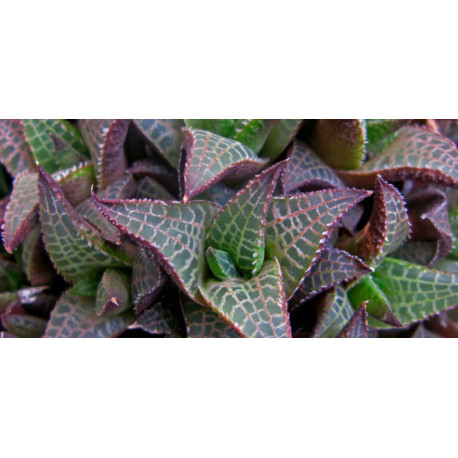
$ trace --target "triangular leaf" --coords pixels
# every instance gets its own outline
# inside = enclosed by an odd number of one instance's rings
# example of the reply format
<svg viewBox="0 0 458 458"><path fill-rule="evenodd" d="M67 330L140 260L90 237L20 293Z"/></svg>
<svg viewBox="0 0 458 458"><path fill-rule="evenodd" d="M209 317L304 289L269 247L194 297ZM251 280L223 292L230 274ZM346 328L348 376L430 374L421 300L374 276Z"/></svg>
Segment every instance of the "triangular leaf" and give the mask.
<svg viewBox="0 0 458 458"><path fill-rule="evenodd" d="M207 131L185 129L183 133L183 151L181 160L183 172L183 190L184 199L187 200L205 191L208 187L224 178L241 179L251 176L258 171L266 164L267 160L258 158L253 150L240 142L222 137Z"/></svg>
<svg viewBox="0 0 458 458"><path fill-rule="evenodd" d="M264 228L266 215L278 177L285 163L280 163L270 168L250 181L220 212L211 226L206 239L206 246L228 252L234 260L237 267L244 277L248 278L260 271L264 258Z"/></svg>
<svg viewBox="0 0 458 458"><path fill-rule="evenodd" d="M277 261L266 261L260 273L256 276L248 280L229 280L221 281L209 280L201 290L204 298L210 307L228 322L242 337L291 337L291 332L282 283L282 279L280 267Z"/></svg>
<svg viewBox="0 0 458 458"><path fill-rule="evenodd" d="M180 287L191 297L199 301L199 288L203 281L205 262L204 252L205 236L208 226L214 218L219 207L211 203L198 201L184 203L134 200L118 201L100 201L96 199L97 205L104 215L122 231L156 254L161 265Z"/></svg>
<svg viewBox="0 0 458 458"><path fill-rule="evenodd" d="M295 139L288 153L289 161L283 173L282 180L283 188L285 193L290 193L295 190L305 186L319 188L342 188L346 187L330 166L324 162L304 143Z"/></svg>
<svg viewBox="0 0 458 458"><path fill-rule="evenodd" d="M361 166L358 171L339 171L339 175L348 185L362 187L373 186L378 174L382 175L384 179L392 181L412 179L454 187L458 188L458 163L457 159L458 151L454 143L446 138L419 127L405 127L396 132L392 141L381 153Z"/></svg>
<svg viewBox="0 0 458 458"><path fill-rule="evenodd" d="M277 258L282 268L285 289L287 298L290 298L318 258L338 220L351 208L372 193L368 191L361 191L350 189L343 190L330 190L314 192L288 197L274 198L268 214L266 228L266 247L267 253L271 259Z"/></svg>
<svg viewBox="0 0 458 458"><path fill-rule="evenodd" d="M274 160L283 152L296 135L304 121L300 119L281 119L273 128L266 140L260 154L262 156Z"/></svg>
<svg viewBox="0 0 458 458"><path fill-rule="evenodd" d="M104 273L97 289L95 310L96 310L97 315L118 315L132 308L130 297L131 277L129 273L121 269L111 268L107 268Z"/></svg>
<svg viewBox="0 0 458 458"><path fill-rule="evenodd" d="M241 278L237 270L236 266L232 257L229 253L225 251L219 250L209 247L206 251L206 259L211 271L216 278L220 280L239 278Z"/></svg>
<svg viewBox="0 0 458 458"><path fill-rule="evenodd" d="M130 311L118 316L97 316L95 312L95 299L93 298L73 295L67 292L62 295L51 314L44 337L71 338L94 338L115 337L124 331L134 319L134 315Z"/></svg>
<svg viewBox="0 0 458 458"><path fill-rule="evenodd" d="M363 302L363 303L355 312L350 320L347 324L337 336L337 337L342 338L368 338L368 333L367 310L366 311L367 302Z"/></svg>

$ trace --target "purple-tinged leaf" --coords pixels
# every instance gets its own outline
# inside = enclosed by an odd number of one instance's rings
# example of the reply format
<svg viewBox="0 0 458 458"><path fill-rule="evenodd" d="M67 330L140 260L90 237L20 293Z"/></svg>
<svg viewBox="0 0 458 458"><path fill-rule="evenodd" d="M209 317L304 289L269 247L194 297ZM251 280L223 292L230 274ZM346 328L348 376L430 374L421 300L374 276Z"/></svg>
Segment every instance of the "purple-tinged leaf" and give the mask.
<svg viewBox="0 0 458 458"><path fill-rule="evenodd" d="M322 338L331 338L336 337L341 330L349 321L353 315L354 311L348 299L346 292L341 286L338 286L322 295L318 308L318 319L312 334L313 337Z"/></svg>
<svg viewBox="0 0 458 458"><path fill-rule="evenodd" d="M243 337L291 337L291 331L282 282L282 277L280 267L277 261L266 261L260 273L256 276L248 280L229 280L223 281L209 280L201 289L203 297L209 306L224 319Z"/></svg>
<svg viewBox="0 0 458 458"><path fill-rule="evenodd" d="M456 144L458 144L458 120L456 119L442 119L440 120L436 120L437 123L442 134L450 139Z"/></svg>
<svg viewBox="0 0 458 458"><path fill-rule="evenodd" d="M131 275L127 272L121 269L111 268L107 268L104 272L101 280L97 288L95 308L97 315L102 315L111 316L118 315L132 308L132 304L130 299Z"/></svg>
<svg viewBox="0 0 458 458"><path fill-rule="evenodd" d="M242 143L252 149L257 154L262 148L273 128L277 124L278 120L266 119L240 119L236 124L234 133L232 138Z"/></svg>
<svg viewBox="0 0 458 458"><path fill-rule="evenodd" d="M183 136L182 155L180 167L183 171L182 182L183 200L188 200L198 195L214 184L223 179L241 179L251 176L262 169L268 160L258 158L253 150L240 142L222 137L207 131L184 129Z"/></svg>
<svg viewBox="0 0 458 458"><path fill-rule="evenodd" d="M382 175L384 179L393 181L404 180L418 180L424 182L440 184L458 188L458 151L454 143L449 140L426 129L418 127L405 127L396 132L392 141L380 154L363 164L359 170L347 171L338 171L339 175L348 186L373 187L378 175Z"/></svg>
<svg viewBox="0 0 458 458"><path fill-rule="evenodd" d="M72 206L76 206L90 196L91 187L95 184L95 179L93 167L90 162L85 162L64 170L57 172L52 175L53 179L57 182L67 200L69 201Z"/></svg>
<svg viewBox="0 0 458 458"><path fill-rule="evenodd" d="M273 128L264 144L260 153L261 156L273 160L280 156L299 131L304 121L300 119L281 119Z"/></svg>
<svg viewBox="0 0 458 458"><path fill-rule="evenodd" d="M177 171L158 163L156 163L150 160L141 160L135 162L127 171L138 177L147 177L152 178L166 188L171 194L178 195L179 189Z"/></svg>
<svg viewBox="0 0 458 458"><path fill-rule="evenodd" d="M351 189L343 190L325 190L287 197L274 198L268 214L266 228L266 252L271 259L277 258L282 268L284 284L287 298L291 297L319 257L337 222L348 210L365 198L371 195L371 191L363 191Z"/></svg>
<svg viewBox="0 0 458 458"><path fill-rule="evenodd" d="M452 248L454 240L447 209L447 195L440 189L429 186L427 187L417 187L408 195L407 200L412 231L412 235L415 240L428 241L437 241L437 251L432 263L448 254Z"/></svg>
<svg viewBox="0 0 458 458"><path fill-rule="evenodd" d="M129 312L116 316L97 316L95 312L95 299L93 298L72 295L67 292L62 295L51 314L44 336L50 338L54 337L61 338L96 338L115 337L122 333L133 321L135 317L133 313Z"/></svg>
<svg viewBox="0 0 458 458"><path fill-rule="evenodd" d="M396 250L391 253L390 256L396 258L415 264L421 264L419 265L429 266L433 264L435 260L439 247L438 242L429 242L414 240L409 240Z"/></svg>
<svg viewBox="0 0 458 458"><path fill-rule="evenodd" d="M289 193L302 187L327 189L325 188L345 188L344 184L336 174L333 169L320 159L306 144L296 139L291 146L288 154L289 160L282 177L283 188L285 193Z"/></svg>
<svg viewBox="0 0 458 458"><path fill-rule="evenodd" d="M365 125L363 120L341 119L319 119L316 124L311 138L309 144L314 152L326 163L333 168L347 170L357 169L362 162L365 156L365 146L366 138Z"/></svg>
<svg viewBox="0 0 458 458"><path fill-rule="evenodd" d="M390 302L383 292L378 286L371 275L369 275L357 281L359 282L347 292L348 296L352 305L356 308L362 303L360 302L368 301L367 310L370 316L390 326L397 327L402 327L402 325L390 306Z"/></svg>
<svg viewBox="0 0 458 458"><path fill-rule="evenodd" d="M215 219L209 230L206 241L206 246L229 253L238 269L244 277L249 278L259 272L264 260L264 229L266 216L278 178L285 164L283 162L273 166L253 179L241 190L234 197L221 211Z"/></svg>
<svg viewBox="0 0 458 458"><path fill-rule="evenodd" d="M205 191L197 196L197 199L211 201L223 207L227 205L231 199L237 194L228 186L222 183L219 183L209 187L206 191Z"/></svg>
<svg viewBox="0 0 458 458"><path fill-rule="evenodd" d="M183 309L187 326L187 334L189 338L238 338L240 337L229 324L210 308L206 306L202 306L188 299L183 301Z"/></svg>
<svg viewBox="0 0 458 458"><path fill-rule="evenodd" d="M183 120L174 119L170 120L151 119L134 120L134 124L147 140L151 142L154 147L169 163L172 167L177 168L178 166L180 154L180 148L182 140L182 128L185 126Z"/></svg>
<svg viewBox="0 0 458 458"><path fill-rule="evenodd" d="M47 320L43 318L23 313L9 313L7 312L1 316L1 321L5 329L10 333L18 337L29 338L38 338L42 336L46 328Z"/></svg>
<svg viewBox="0 0 458 458"><path fill-rule="evenodd" d="M56 268L65 278L76 281L101 269L117 263L116 259L106 253L105 247L109 250L96 230L77 214L51 176L39 167L39 179L38 184L40 200L40 216L45 246Z"/></svg>
<svg viewBox="0 0 458 458"><path fill-rule="evenodd" d="M103 189L108 185L118 180L124 173L126 169L126 160L123 147L130 122L130 120L112 120L104 119L100 120L91 119L87 120L81 120L79 125L82 134L89 148L96 170L97 181L99 190Z"/></svg>
<svg viewBox="0 0 458 458"><path fill-rule="evenodd" d="M364 301L358 308L355 312L350 320L347 324L337 336L339 338L367 338L368 336L367 308L367 301Z"/></svg>
<svg viewBox="0 0 458 458"><path fill-rule="evenodd" d="M322 253L320 257L307 276L305 277L296 293L290 301L290 307L294 307L299 305L304 301L324 291L342 283L351 281L371 271L371 268L366 265L361 259L346 252L335 248L326 248Z"/></svg>
<svg viewBox="0 0 458 458"><path fill-rule="evenodd" d="M26 140L23 126L21 120L5 119L0 120L0 161L6 168L11 176L14 177L21 173L32 172L37 170L33 160L29 147Z"/></svg>
<svg viewBox="0 0 458 458"><path fill-rule="evenodd" d="M139 248L134 258L132 268L132 295L135 313L139 314L149 307L159 296L168 280L165 274L154 257L149 254L146 250Z"/></svg>
<svg viewBox="0 0 458 458"><path fill-rule="evenodd" d="M94 196L98 207L105 216L124 233L157 255L157 259L161 265L183 291L196 301L201 302L199 288L202 284L205 266L204 250L205 240L205 235L209 225L213 220L219 208L214 204L207 202L195 201L186 203L133 200L114 200L100 201Z"/></svg>
<svg viewBox="0 0 458 458"><path fill-rule="evenodd" d="M52 263L46 251L42 240L41 229L40 227L35 227L25 239L23 244L22 255L22 259L23 269L29 281L32 286L37 286L50 284L56 276L56 272L53 267Z"/></svg>
<svg viewBox="0 0 458 458"><path fill-rule="evenodd" d="M159 183L154 179L146 176L137 178L136 182L137 186L137 193L136 197L139 199L159 200L166 201L171 201L176 200L172 194Z"/></svg>
<svg viewBox="0 0 458 458"><path fill-rule="evenodd" d="M410 226L408 216L403 197L395 187L384 180L379 176L377 178L374 196L374 205L370 219L366 226L358 233L353 237L342 242L340 247L362 258L372 266L378 264L382 258L400 247L410 237Z"/></svg>

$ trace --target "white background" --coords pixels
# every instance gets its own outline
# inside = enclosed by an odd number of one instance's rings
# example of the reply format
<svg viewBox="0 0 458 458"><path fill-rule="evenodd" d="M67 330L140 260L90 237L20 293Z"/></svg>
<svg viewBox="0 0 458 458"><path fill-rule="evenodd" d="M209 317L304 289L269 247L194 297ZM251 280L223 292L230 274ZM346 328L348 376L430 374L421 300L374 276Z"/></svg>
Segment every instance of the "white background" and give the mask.
<svg viewBox="0 0 458 458"><path fill-rule="evenodd" d="M445 1L334 1L297 2L289 1L165 1L159 2L82 0L78 2L22 1L2 3L0 13L0 117L221 118L244 117L277 118L456 118L458 114L457 92L456 5ZM236 457L333 456L370 457L448 457L457 455L457 346L455 341L417 340L313 341L230 341L146 340L62 341L3 339L0 343L0 452L2 457Z"/></svg>

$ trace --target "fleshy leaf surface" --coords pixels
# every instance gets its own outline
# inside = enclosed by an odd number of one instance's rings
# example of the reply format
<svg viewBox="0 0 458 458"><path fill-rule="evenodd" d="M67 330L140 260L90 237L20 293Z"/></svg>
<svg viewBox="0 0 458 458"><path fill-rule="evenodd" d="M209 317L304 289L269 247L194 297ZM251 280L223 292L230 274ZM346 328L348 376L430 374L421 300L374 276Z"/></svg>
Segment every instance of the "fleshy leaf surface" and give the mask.
<svg viewBox="0 0 458 458"><path fill-rule="evenodd" d="M325 162L333 168L349 170L356 169L360 166L365 156L365 145L366 139L365 124L363 120L353 119L321 119L318 120L311 138L309 144L314 152Z"/></svg>
<svg viewBox="0 0 458 458"><path fill-rule="evenodd" d="M130 298L131 277L129 273L121 269L111 268L107 268L104 272L101 280L98 286L96 296L96 303L95 308L97 315L118 315L133 307Z"/></svg>
<svg viewBox="0 0 458 458"><path fill-rule="evenodd" d="M281 163L268 169L253 179L222 209L209 229L206 241L206 246L229 253L238 269L245 278L256 274L261 269L264 258L264 226L268 209L277 180L285 164Z"/></svg>
<svg viewBox="0 0 458 458"><path fill-rule="evenodd" d="M277 257L282 268L284 284L287 298L291 297L318 258L339 219L351 208L371 194L371 192L350 189L342 190L327 190L286 197L274 198L268 214L266 228L266 254L272 259Z"/></svg>
<svg viewBox="0 0 458 458"><path fill-rule="evenodd" d="M260 273L256 276L248 280L227 280L223 281L209 280L201 289L203 297L209 306L222 317L243 337L291 337L291 332L282 283L282 277L280 267L277 261L266 261Z"/></svg>
<svg viewBox="0 0 458 458"><path fill-rule="evenodd" d="M18 337L29 338L38 338L42 336L45 330L47 323L46 319L39 317L23 313L19 314L13 313L7 313L1 316L1 318L3 325L10 333Z"/></svg>
<svg viewBox="0 0 458 458"><path fill-rule="evenodd" d="M235 127L235 131L233 137L236 140L251 148L256 154L260 151L272 130L278 121L270 119L243 119L238 121Z"/></svg>
<svg viewBox="0 0 458 458"><path fill-rule="evenodd" d="M67 292L62 295L51 314L44 337L63 338L96 338L115 337L124 331L134 319L134 314L129 312L116 316L97 316L95 312L95 299L93 298L73 295Z"/></svg>
<svg viewBox="0 0 458 458"><path fill-rule="evenodd" d="M425 182L440 184L458 188L458 151L455 144L451 141L426 129L418 127L404 127L397 131L392 142L379 154L362 165L359 170L351 171L339 171L340 177L350 186L366 187L374 185L377 175L382 175L385 180L393 181L410 179L419 180Z"/></svg>
<svg viewBox="0 0 458 458"><path fill-rule="evenodd" d="M367 306L367 302L363 302L363 304L359 306L348 323L336 337L343 338L368 338L368 322L366 306Z"/></svg>
<svg viewBox="0 0 458 458"><path fill-rule="evenodd" d="M431 269L392 258L385 258L373 274L374 281L387 298L393 311L403 325L422 320L429 316L458 305L458 274Z"/></svg>
<svg viewBox="0 0 458 458"><path fill-rule="evenodd" d="M191 297L200 302L199 288L202 284L205 266L204 248L205 242L205 235L209 225L214 218L219 207L209 202L195 201L186 203L133 200L120 201L113 200L100 201L96 200L97 205L104 215L124 233L138 241L142 245L155 253L161 265L177 284L181 288Z"/></svg>
<svg viewBox="0 0 458 458"><path fill-rule="evenodd" d="M183 149L181 161L184 200L190 199L206 190L210 186L224 178L241 179L248 177L259 171L266 164L268 160L258 158L253 150L240 142L220 136L211 132L196 129L192 130L186 128L183 133Z"/></svg>
<svg viewBox="0 0 458 458"><path fill-rule="evenodd" d="M276 159L287 147L299 130L303 122L301 119L281 119L273 128L268 137L260 153L261 157L266 157L272 160Z"/></svg>
<svg viewBox="0 0 458 458"><path fill-rule="evenodd" d="M288 156L289 160L287 165L283 173L282 180L283 188L285 193L290 193L295 190L307 186L311 186L323 188L345 188L344 184L330 166L324 162L303 142L299 140L295 140L290 148Z"/></svg>
<svg viewBox="0 0 458 458"><path fill-rule="evenodd" d="M140 131L153 145L164 158L169 162L172 167L177 168L179 163L180 150L182 139L182 129L185 125L183 120L174 119L170 120L152 119L145 119L141 120L137 119L133 121L135 125Z"/></svg>

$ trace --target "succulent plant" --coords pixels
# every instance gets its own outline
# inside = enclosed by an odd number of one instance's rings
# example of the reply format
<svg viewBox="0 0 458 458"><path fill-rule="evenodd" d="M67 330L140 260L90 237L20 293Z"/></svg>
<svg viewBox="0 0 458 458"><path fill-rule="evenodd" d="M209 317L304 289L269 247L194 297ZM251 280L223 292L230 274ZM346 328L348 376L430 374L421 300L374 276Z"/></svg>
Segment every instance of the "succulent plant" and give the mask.
<svg viewBox="0 0 458 458"><path fill-rule="evenodd" d="M266 120L234 119L152 120L91 120L0 120L0 218L3 226L0 260L0 332L3 337L380 337L458 336L458 193L457 120Z"/></svg>

